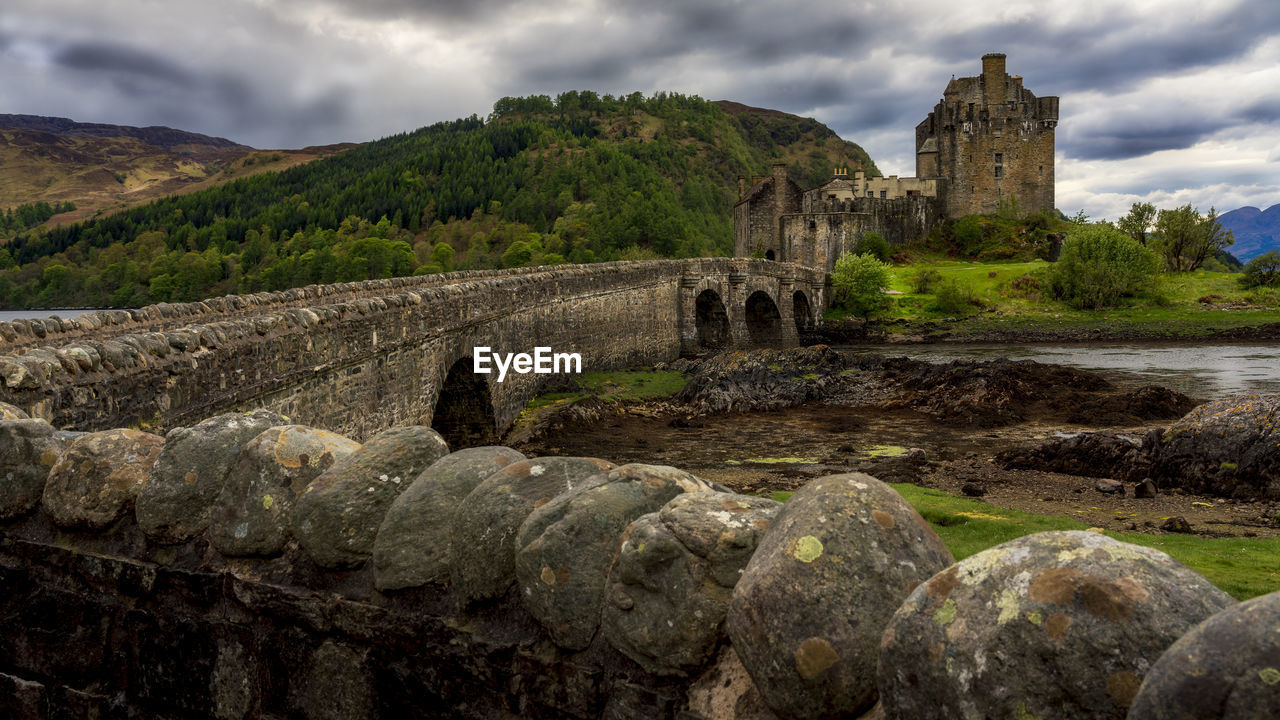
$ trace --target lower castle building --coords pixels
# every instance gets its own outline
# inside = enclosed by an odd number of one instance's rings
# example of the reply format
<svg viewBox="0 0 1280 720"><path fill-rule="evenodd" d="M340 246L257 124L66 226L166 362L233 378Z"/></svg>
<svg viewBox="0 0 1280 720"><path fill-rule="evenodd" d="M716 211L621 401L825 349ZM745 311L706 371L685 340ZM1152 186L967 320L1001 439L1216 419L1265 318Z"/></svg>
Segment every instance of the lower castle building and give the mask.
<svg viewBox="0 0 1280 720"><path fill-rule="evenodd" d="M769 176L755 179L748 188L745 178L739 178L739 197L734 209L735 256L757 256L831 270L837 257L853 248L863 233L878 232L892 245L927 234L940 220L972 214L991 214L1008 205L1022 214L1054 209L1054 134L1058 117L1058 97L1037 97L1023 87L1021 77L1006 74L1004 54L994 53L983 55L981 76L951 79L935 109L916 128L917 177L866 177L864 173L838 169L830 182L805 191L787 176L785 163L774 163Z"/></svg>

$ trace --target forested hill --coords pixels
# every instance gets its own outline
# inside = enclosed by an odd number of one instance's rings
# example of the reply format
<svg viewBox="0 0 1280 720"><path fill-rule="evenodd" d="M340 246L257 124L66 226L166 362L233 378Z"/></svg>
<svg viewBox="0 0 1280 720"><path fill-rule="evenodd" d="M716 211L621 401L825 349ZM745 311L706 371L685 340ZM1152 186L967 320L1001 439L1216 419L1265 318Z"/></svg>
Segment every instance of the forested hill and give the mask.
<svg viewBox="0 0 1280 720"><path fill-rule="evenodd" d="M560 95L501 99L486 121L474 116L363 144L339 154L276 173L263 173L187 195L169 197L81 224L25 231L0 250L0 304L6 307L129 306L321 283L448 270L634 258L721 255L731 252L731 212L739 175L761 175L779 158L788 163L793 177L806 187L826 179L838 163L878 172L865 152L816 121L773 111L667 93L615 97L570 91Z"/></svg>

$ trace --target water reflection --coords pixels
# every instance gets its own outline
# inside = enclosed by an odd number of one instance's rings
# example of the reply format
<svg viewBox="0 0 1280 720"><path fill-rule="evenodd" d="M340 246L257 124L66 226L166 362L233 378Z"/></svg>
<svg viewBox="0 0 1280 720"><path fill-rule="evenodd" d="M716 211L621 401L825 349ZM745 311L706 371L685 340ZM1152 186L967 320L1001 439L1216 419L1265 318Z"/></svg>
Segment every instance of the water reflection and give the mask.
<svg viewBox="0 0 1280 720"><path fill-rule="evenodd" d="M1280 393L1280 346L1252 345L1213 345L1197 346L1175 345L924 345L898 348L881 346L849 349L866 350L934 362L944 362L960 359L1026 359L1104 372L1110 375L1120 373L1131 383L1159 384L1199 398L1252 393Z"/></svg>

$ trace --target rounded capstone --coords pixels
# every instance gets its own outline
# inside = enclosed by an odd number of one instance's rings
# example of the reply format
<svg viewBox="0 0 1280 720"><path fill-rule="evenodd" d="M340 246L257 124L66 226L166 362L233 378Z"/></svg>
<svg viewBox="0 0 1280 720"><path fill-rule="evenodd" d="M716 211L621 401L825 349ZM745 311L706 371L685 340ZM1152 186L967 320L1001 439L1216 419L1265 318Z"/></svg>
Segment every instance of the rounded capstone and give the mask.
<svg viewBox="0 0 1280 720"><path fill-rule="evenodd" d="M685 675L706 667L724 636L724 622L733 590L762 537L783 505L775 500L723 492L699 492L678 495L657 512L641 516L625 532L609 577L609 588L602 615L602 630L609 643L653 674Z"/></svg>
<svg viewBox="0 0 1280 720"><path fill-rule="evenodd" d="M391 504L383 519L374 542L373 553L376 587L380 590L392 590L448 581L452 520L465 498L484 480L508 465L526 459L523 454L506 447L486 446L459 450L441 458L424 470Z"/></svg>
<svg viewBox="0 0 1280 720"><path fill-rule="evenodd" d="M210 521L210 509L223 487L227 476L245 444L269 428L286 424L288 419L273 412L259 409L249 413L229 413L210 418L190 427L172 429L165 437L165 444L157 459L151 480L138 494L136 514L140 528L153 539L166 543L182 543L204 532Z"/></svg>
<svg viewBox="0 0 1280 720"><path fill-rule="evenodd" d="M590 478L614 467L612 463L596 458L570 457L543 457L511 463L478 485L464 500L451 522L450 580L458 597L464 604L502 596L515 581L516 533L530 513L563 493L572 491Z"/></svg>
<svg viewBox="0 0 1280 720"><path fill-rule="evenodd" d="M780 716L799 719L856 716L876 703L875 669L880 636L890 617L915 586L953 562L952 556L931 528L896 491L869 475L855 473L819 478L795 492L765 534L733 592L726 620L727 634L767 704Z"/></svg>
<svg viewBox="0 0 1280 720"><path fill-rule="evenodd" d="M1159 551L1121 542L1092 531L1044 532L1013 540L970 557L937 574L912 592L894 616L882 639L878 677L886 719L1032 717L1048 720L1085 717L1124 719L1148 669L1179 636L1206 618L1235 602L1203 577Z"/></svg>
<svg viewBox="0 0 1280 720"><path fill-rule="evenodd" d="M73 529L102 530L133 509L137 495L149 480L154 463L164 444L163 437L131 429L114 429L84 435L72 440L61 457L51 470L44 489L43 504L45 511L57 526Z"/></svg>
<svg viewBox="0 0 1280 720"><path fill-rule="evenodd" d="M299 425L286 425L268 429L252 439L242 448L211 511L208 536L215 549L227 556L273 555L280 552L290 537L290 516L297 498L311 481L360 447L359 443L336 434Z"/></svg>
<svg viewBox="0 0 1280 720"><path fill-rule="evenodd" d="M598 630L608 575L624 530L638 517L656 511L679 494L712 492L709 484L684 471L668 466L629 464L608 471L535 509L522 524L516 536L516 573L522 602L559 646L576 651L588 646Z"/></svg>
<svg viewBox="0 0 1280 720"><path fill-rule="evenodd" d="M1165 651L1148 672L1128 714L1128 720L1181 720L1186 717L1201 720L1258 720L1274 717L1280 705L1280 591L1242 602L1219 612L1190 630Z"/></svg>
<svg viewBox="0 0 1280 720"><path fill-rule="evenodd" d="M321 567L333 569L356 566L368 559L372 552L376 535L390 505L425 469L448 452L446 441L434 430L425 426L409 426L389 429L377 435L312 481L299 498L292 515L293 534L300 544Z"/></svg>
<svg viewBox="0 0 1280 720"><path fill-rule="evenodd" d="M9 520L29 513L40 503L48 476L64 451L65 443L51 426L42 420L19 419L0 421L0 520Z"/></svg>

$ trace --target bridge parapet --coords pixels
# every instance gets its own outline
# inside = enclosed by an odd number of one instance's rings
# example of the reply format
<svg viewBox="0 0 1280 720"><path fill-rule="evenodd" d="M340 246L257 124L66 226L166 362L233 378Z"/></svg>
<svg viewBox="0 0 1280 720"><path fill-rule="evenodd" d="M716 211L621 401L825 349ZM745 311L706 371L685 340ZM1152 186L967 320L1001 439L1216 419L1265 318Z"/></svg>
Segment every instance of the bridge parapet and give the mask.
<svg viewBox="0 0 1280 720"><path fill-rule="evenodd" d="M450 371L481 345L499 352L528 352L538 345L582 356L583 370L603 370L649 364L710 348L795 343L794 302L783 294L802 288L808 308L823 306L820 272L759 259L706 259L606 263L383 280L214 299L183 305L160 305L129 311L100 311L78 320L7 324L8 355L0 355L0 399L67 429L89 430L128 425L160 430L197 421L225 410L264 406L307 423L362 438L396 424L429 424ZM498 384L491 374L484 381L495 432L504 429L546 382L546 375L518 375ZM715 296L726 324L721 343L698 343L698 296L709 288ZM44 345L35 346L37 327L45 329Z"/></svg>

